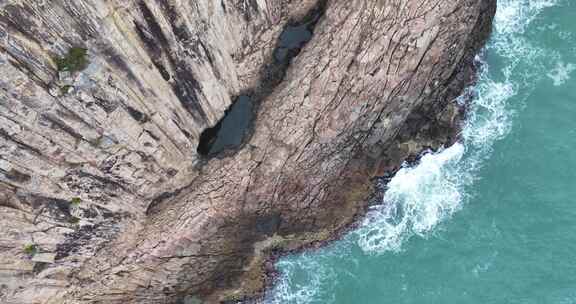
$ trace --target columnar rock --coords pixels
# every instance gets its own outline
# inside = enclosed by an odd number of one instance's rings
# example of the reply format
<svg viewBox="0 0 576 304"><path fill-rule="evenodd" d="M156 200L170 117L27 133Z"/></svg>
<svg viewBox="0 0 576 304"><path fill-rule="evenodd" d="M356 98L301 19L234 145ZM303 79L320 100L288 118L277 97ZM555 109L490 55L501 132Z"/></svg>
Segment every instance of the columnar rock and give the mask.
<svg viewBox="0 0 576 304"><path fill-rule="evenodd" d="M0 274L0 303L174 303L187 296L210 303L260 294L266 282L264 262L272 252L291 250L333 237L364 212L372 188L372 177L395 171L404 160L415 157L423 150L454 142L461 112L455 100L473 77L473 59L489 34L496 0L290 0L129 0L51 0L11 0L0 3ZM208 159L196 152L202 132L218 123L237 95L251 92L258 103L250 135L241 147ZM304 20L314 12L322 13L312 38L288 65L275 63L273 53L285 25ZM57 62L72 48L86 48L89 63L80 70L65 70Z"/></svg>

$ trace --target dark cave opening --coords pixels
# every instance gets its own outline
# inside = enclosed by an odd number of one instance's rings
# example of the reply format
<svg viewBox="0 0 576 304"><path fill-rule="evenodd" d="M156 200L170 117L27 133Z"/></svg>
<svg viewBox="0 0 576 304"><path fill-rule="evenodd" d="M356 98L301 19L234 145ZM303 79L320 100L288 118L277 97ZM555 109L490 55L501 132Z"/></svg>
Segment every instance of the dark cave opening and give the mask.
<svg viewBox="0 0 576 304"><path fill-rule="evenodd" d="M319 10L314 12L303 21L298 23L291 23L287 25L281 34L276 48L274 52L274 57L277 62L281 62L288 63L293 58L299 54L301 50L311 39L313 35L313 30L321 15L321 11Z"/></svg>
<svg viewBox="0 0 576 304"><path fill-rule="evenodd" d="M241 95L235 100L231 106L225 113L224 117L213 127L205 130L200 137L200 142L196 151L201 155L208 156L217 154L227 149L235 148L241 145L253 119L254 113L253 109L254 105L251 97L247 95Z"/></svg>
<svg viewBox="0 0 576 304"><path fill-rule="evenodd" d="M262 70L262 83L254 89L252 94L239 96L225 113L223 118L213 127L207 129L202 132L197 150L199 155L211 157L225 150L238 148L249 134L258 103L274 89L283 79L292 59L298 55L302 49L312 38L314 29L326 9L326 1L320 1L319 5L301 20L293 21L286 25L279 38L271 60Z"/></svg>

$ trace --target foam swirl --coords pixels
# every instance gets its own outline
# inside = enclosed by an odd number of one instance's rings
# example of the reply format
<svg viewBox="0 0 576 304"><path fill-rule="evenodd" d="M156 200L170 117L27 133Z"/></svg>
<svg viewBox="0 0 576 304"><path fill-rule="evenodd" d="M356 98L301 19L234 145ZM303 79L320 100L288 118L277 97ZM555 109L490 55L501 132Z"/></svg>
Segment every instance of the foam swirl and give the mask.
<svg viewBox="0 0 576 304"><path fill-rule="evenodd" d="M534 44L526 34L541 12L560 3L556 0L499 0L494 23L494 33L485 49L489 63L482 64L477 85L471 89L475 98L471 101L469 113L464 125L461 142L436 152L424 155L415 167L404 166L390 182L382 204L371 208L366 218L359 227L338 244L338 250L326 250L284 259L277 265L283 272L279 283L266 299L266 303L289 303L306 304L335 302L326 299L326 290L331 288L336 273L340 274L340 269L334 270L334 260L347 261L352 255L350 247L357 246L366 254L375 255L391 252L401 252L403 244L413 236L426 237L440 224L448 219L464 206L468 198L473 195L471 186L479 177L479 171L491 154L493 145L507 135L511 130L515 113L522 108L523 99L530 94L531 88L547 74L555 81L565 81L572 68L568 64L554 70L550 62L562 62L559 53Z"/></svg>

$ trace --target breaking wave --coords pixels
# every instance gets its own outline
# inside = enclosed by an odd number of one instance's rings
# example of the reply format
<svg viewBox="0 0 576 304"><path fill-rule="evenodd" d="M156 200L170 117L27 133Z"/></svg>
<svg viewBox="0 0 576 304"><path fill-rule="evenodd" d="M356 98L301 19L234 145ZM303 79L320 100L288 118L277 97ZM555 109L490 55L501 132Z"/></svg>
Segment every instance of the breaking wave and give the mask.
<svg viewBox="0 0 576 304"><path fill-rule="evenodd" d="M403 166L389 183L382 204L372 207L361 225L337 245L339 250L323 250L283 259L277 265L282 273L280 280L264 302L269 304L282 303L293 304L334 303L326 298L329 290L335 286L335 280L342 270L336 269L334 265L348 260L351 255L351 247L355 247L367 254L376 255L388 252L400 252L405 241L414 236L427 237L440 224L464 206L468 198L473 194L470 187L478 177L479 170L490 156L493 145L510 132L515 112L523 107L523 101L529 94L535 83L546 77L547 71L552 71L553 81L565 81L572 67L564 65L555 71L549 62L563 62L558 53L534 44L526 33L529 26L544 9L557 5L559 0L499 0L492 36L484 51L490 63L482 62L477 84L471 90L474 97L471 101L460 142L436 152L425 154L416 166Z"/></svg>
<svg viewBox="0 0 576 304"><path fill-rule="evenodd" d="M326 292L327 286L325 286L328 282L332 283L337 277L333 270L322 265L321 261L315 260L314 256L301 256L298 262L289 261L287 260L278 262L277 267L283 270L282 280L274 290L274 295L268 299L267 304L304 303L312 304L313 303L323 303L321 302L313 302L317 299L330 299L330 295Z"/></svg>
<svg viewBox="0 0 576 304"><path fill-rule="evenodd" d="M523 35L529 25L543 9L554 5L556 1L533 1L509 0L499 2L494 24L494 32L487 48L488 55L496 57L497 65L491 66L483 62L477 85L471 89L474 95L468 117L465 122L461 142L437 152L424 155L415 167L404 166L389 183L382 204L374 207L370 210L366 219L355 233L358 237L357 242L364 252L371 254L378 254L389 251L398 252L406 240L415 235L425 237L439 224L450 217L461 208L470 195L467 190L477 177L478 171L490 154L493 144L508 134L511 128L514 111L519 105L510 104L512 98L515 103L522 102L523 96L528 96L529 88L542 76L544 56L550 57L550 52L534 45ZM565 73L560 73L559 77L565 77Z"/></svg>

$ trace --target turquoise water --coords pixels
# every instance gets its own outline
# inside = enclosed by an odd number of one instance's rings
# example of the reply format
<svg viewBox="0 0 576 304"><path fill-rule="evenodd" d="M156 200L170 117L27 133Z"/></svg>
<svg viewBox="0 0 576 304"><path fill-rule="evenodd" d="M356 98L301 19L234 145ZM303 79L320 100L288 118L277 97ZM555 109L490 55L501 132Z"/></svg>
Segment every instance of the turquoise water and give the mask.
<svg viewBox="0 0 576 304"><path fill-rule="evenodd" d="M391 181L382 206L374 207L360 227L341 240L324 249L283 258L277 265L282 274L278 284L266 297L265 303L364 303L368 304L385 303L548 303L553 304L576 303L576 151L576 82L570 79L576 67L576 0L499 0L494 32L483 59L485 63L478 83L473 89L477 95L466 123L462 142L437 153L425 155L416 167L402 169Z"/></svg>

